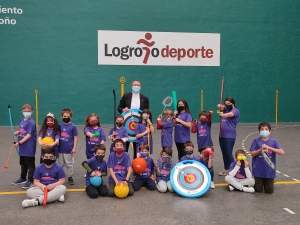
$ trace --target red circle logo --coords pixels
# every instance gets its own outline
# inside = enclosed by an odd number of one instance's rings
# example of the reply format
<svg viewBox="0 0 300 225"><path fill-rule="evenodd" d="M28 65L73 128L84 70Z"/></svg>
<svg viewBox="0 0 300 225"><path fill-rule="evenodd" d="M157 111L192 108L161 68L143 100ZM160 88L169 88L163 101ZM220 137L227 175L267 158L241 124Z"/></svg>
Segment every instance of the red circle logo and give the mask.
<svg viewBox="0 0 300 225"><path fill-rule="evenodd" d="M184 179L186 183L191 184L195 183L197 180L197 178L195 174L190 172L189 172L184 175Z"/></svg>

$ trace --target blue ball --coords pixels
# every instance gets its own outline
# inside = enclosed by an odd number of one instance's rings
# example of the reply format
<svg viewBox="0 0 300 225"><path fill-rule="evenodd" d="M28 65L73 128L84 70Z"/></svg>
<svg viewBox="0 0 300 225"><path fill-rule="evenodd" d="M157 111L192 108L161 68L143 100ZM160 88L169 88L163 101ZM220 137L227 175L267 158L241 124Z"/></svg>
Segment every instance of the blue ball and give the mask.
<svg viewBox="0 0 300 225"><path fill-rule="evenodd" d="M92 177L91 175L90 179L90 183L94 186L97 187L101 185L102 181L102 178L98 176L94 176Z"/></svg>

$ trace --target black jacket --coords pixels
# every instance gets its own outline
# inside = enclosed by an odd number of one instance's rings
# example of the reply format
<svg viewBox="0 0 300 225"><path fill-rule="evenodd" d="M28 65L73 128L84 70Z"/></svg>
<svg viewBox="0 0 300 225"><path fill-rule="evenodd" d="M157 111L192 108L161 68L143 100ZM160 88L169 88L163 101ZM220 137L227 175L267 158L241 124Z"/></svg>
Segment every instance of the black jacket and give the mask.
<svg viewBox="0 0 300 225"><path fill-rule="evenodd" d="M121 113L122 113L124 108L126 108L126 107L130 109L131 108L132 92L128 92L130 93L125 93L121 99L118 107L118 111ZM145 95L140 94L140 110L149 109L149 101L148 97L144 96Z"/></svg>

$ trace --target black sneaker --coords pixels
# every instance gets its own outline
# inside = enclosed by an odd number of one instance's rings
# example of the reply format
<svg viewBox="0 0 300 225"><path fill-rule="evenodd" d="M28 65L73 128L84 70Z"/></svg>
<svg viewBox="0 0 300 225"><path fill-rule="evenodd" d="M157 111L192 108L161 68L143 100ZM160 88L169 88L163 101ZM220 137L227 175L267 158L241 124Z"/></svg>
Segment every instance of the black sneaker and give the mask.
<svg viewBox="0 0 300 225"><path fill-rule="evenodd" d="M74 181L72 177L69 177L68 179L69 185L74 185Z"/></svg>

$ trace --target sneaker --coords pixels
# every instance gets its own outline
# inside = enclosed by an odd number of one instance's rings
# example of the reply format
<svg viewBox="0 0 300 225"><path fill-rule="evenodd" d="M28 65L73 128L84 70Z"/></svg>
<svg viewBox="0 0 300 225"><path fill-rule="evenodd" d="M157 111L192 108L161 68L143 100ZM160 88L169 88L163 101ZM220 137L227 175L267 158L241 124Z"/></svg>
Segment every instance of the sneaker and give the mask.
<svg viewBox="0 0 300 225"><path fill-rule="evenodd" d="M37 206L38 204L38 200L36 199L27 199L23 201L22 204L23 207Z"/></svg>
<svg viewBox="0 0 300 225"><path fill-rule="evenodd" d="M65 199L63 194L61 197L60 195L60 198L56 201L61 202L63 202L61 203L65 202Z"/></svg>
<svg viewBox="0 0 300 225"><path fill-rule="evenodd" d="M228 186L230 191L233 191L235 188L232 186L230 185Z"/></svg>
<svg viewBox="0 0 300 225"><path fill-rule="evenodd" d="M28 189L32 187L33 187L33 183L29 181L28 180L22 188L23 189Z"/></svg>
<svg viewBox="0 0 300 225"><path fill-rule="evenodd" d="M74 185L74 181L72 177L69 177L68 179L69 185Z"/></svg>
<svg viewBox="0 0 300 225"><path fill-rule="evenodd" d="M213 181L211 181L210 187L211 189L215 189L215 186Z"/></svg>
<svg viewBox="0 0 300 225"><path fill-rule="evenodd" d="M253 187L244 187L243 190L243 192L254 193L255 191Z"/></svg>
<svg viewBox="0 0 300 225"><path fill-rule="evenodd" d="M86 179L86 174L84 176Z"/></svg>
<svg viewBox="0 0 300 225"><path fill-rule="evenodd" d="M13 185L17 185L22 184L27 182L27 180L22 178L19 178L19 179L11 183Z"/></svg>

